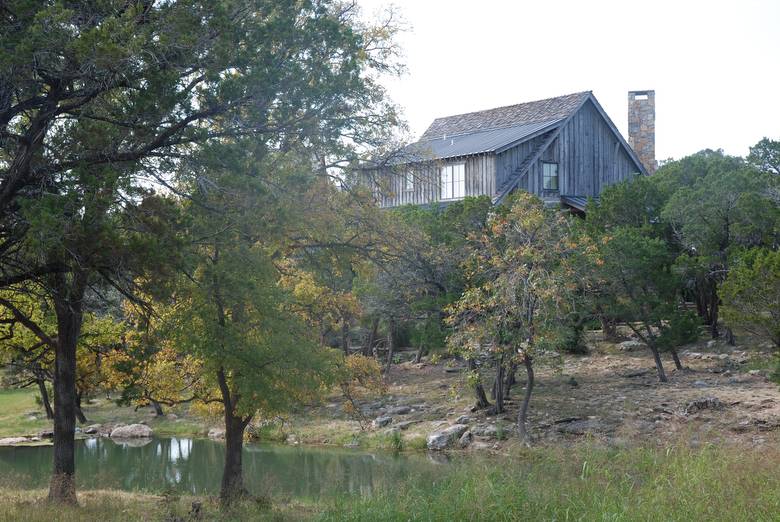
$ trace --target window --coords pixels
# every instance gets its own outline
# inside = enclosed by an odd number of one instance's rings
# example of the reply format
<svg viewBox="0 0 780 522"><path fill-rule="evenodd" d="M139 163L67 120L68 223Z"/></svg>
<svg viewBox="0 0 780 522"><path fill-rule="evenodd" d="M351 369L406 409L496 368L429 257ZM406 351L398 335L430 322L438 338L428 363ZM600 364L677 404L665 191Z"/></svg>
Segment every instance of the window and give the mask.
<svg viewBox="0 0 780 522"><path fill-rule="evenodd" d="M407 191L414 191L414 172L410 169L405 172L404 177L404 189Z"/></svg>
<svg viewBox="0 0 780 522"><path fill-rule="evenodd" d="M558 163L542 163L543 173L543 190L557 191L559 190L558 177Z"/></svg>
<svg viewBox="0 0 780 522"><path fill-rule="evenodd" d="M441 192L440 199L444 200L449 199L459 199L465 197L465 164L456 164L442 167L440 173L440 186Z"/></svg>

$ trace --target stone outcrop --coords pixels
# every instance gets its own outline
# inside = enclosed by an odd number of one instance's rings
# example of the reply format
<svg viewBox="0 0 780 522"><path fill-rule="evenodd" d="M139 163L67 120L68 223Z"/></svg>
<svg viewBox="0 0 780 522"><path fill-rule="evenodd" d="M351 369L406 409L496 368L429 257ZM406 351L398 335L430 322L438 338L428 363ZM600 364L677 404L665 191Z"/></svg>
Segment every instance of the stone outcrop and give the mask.
<svg viewBox="0 0 780 522"><path fill-rule="evenodd" d="M452 446L468 429L468 426L463 424L455 424L444 429L433 432L427 438L427 448L433 450L442 450Z"/></svg>
<svg viewBox="0 0 780 522"><path fill-rule="evenodd" d="M110 435L111 438L123 439L136 438L151 438L153 435L153 431L149 426L142 424L133 424L119 427L113 429Z"/></svg>

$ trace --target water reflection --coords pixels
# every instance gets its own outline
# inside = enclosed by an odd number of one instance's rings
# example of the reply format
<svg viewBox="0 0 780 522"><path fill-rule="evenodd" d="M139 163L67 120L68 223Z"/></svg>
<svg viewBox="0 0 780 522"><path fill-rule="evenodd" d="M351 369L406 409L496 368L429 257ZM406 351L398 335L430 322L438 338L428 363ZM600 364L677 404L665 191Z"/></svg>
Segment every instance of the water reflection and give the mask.
<svg viewBox="0 0 780 522"><path fill-rule="evenodd" d="M372 454L348 450L259 445L247 445L243 459L247 487L256 494L287 495L298 498L317 498L337 493L370 494L378 488L392 485L413 475L441 473L441 464L430 462L423 455L397 456L389 454ZM78 441L76 450L77 482L81 488L110 488L159 492L166 489L195 494L214 494L219 490L225 447L220 443L208 440L180 438L160 439L146 439L118 442L103 438ZM0 447L0 487L10 480L15 487L40 488L47 486L51 464L51 447L22 448Z"/></svg>

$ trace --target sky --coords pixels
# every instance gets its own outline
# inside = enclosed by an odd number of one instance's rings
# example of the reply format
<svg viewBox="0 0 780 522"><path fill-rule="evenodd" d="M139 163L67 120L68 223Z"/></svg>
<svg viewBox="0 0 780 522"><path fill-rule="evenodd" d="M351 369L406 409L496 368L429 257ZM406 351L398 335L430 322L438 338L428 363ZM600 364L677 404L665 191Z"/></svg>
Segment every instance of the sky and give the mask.
<svg viewBox="0 0 780 522"><path fill-rule="evenodd" d="M384 83L392 100L401 107L412 135L417 138L435 118L588 90L592 91L623 135L627 138L627 91L653 89L656 93L656 159L678 158L706 148L721 148L731 155L747 155L749 147L765 136L780 140L780 0L677 1L548 0L357 0L366 19L373 19L392 4L406 27L398 37L407 71L401 78L385 78Z"/></svg>

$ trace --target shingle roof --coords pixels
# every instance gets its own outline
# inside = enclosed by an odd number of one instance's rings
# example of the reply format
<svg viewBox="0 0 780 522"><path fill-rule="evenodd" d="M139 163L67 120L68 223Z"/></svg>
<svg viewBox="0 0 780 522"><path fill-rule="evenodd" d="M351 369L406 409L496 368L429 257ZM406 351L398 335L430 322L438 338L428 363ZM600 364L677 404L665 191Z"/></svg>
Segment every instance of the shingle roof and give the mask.
<svg viewBox="0 0 780 522"><path fill-rule="evenodd" d="M561 121L561 119L553 119L544 121L470 133L417 142L406 147L403 154L403 162L423 161L433 159L442 159L481 153L493 152L507 145L521 140L527 137L553 127Z"/></svg>
<svg viewBox="0 0 780 522"><path fill-rule="evenodd" d="M564 119L577 109L590 94L590 91L586 91L557 97L469 113L439 118L432 123L422 136L420 141L428 141L461 134L466 134L482 131Z"/></svg>

